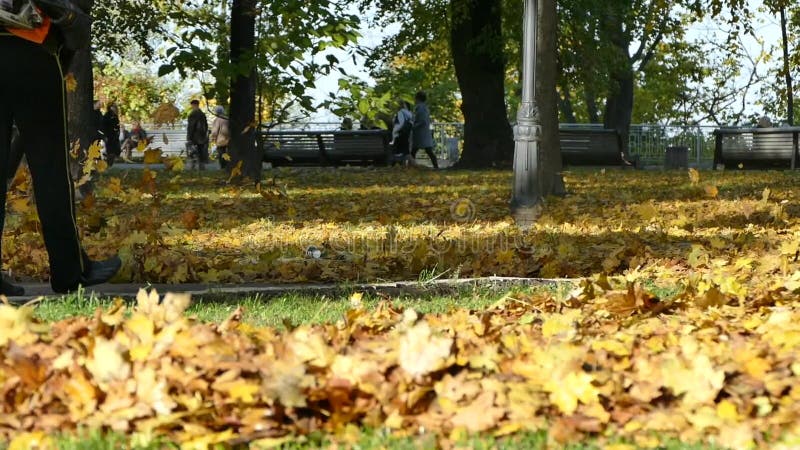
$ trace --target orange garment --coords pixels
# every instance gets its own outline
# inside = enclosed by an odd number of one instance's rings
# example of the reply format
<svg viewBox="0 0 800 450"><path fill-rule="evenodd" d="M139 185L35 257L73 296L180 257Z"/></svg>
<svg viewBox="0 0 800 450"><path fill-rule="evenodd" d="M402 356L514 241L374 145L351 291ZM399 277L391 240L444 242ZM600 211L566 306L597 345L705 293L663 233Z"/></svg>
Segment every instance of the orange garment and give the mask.
<svg viewBox="0 0 800 450"><path fill-rule="evenodd" d="M7 27L8 32L26 40L39 44L43 43L49 33L51 25L51 21L48 17L44 16L42 26L32 30L11 28Z"/></svg>

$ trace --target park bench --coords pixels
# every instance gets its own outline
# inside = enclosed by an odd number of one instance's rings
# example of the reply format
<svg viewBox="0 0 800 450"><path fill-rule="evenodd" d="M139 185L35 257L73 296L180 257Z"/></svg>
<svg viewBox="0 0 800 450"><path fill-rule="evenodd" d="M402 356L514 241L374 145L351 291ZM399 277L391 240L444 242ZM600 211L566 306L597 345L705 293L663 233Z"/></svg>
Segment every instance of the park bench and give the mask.
<svg viewBox="0 0 800 450"><path fill-rule="evenodd" d="M625 167L638 167L638 157L623 157L623 146L621 136L616 130L604 129L569 129L561 128L559 133L563 165L575 165L604 166L615 165Z"/></svg>
<svg viewBox="0 0 800 450"><path fill-rule="evenodd" d="M714 169L720 164L727 168L753 168L788 167L795 169L798 164L798 135L800 135L800 127L787 127L785 128L723 128L715 130L716 143L714 158Z"/></svg>
<svg viewBox="0 0 800 450"><path fill-rule="evenodd" d="M289 165L332 165L355 164L385 164L391 159L391 151L389 147L389 133L384 130L360 130L358 131L269 131L258 133L259 144L264 151L264 161L270 163L274 166Z"/></svg>

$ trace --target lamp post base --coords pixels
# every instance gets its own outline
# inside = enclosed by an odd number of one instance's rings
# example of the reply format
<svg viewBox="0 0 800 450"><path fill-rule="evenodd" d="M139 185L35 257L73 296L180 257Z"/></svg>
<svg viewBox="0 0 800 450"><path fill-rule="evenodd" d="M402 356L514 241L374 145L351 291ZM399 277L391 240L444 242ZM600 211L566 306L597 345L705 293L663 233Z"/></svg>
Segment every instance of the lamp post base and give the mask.
<svg viewBox="0 0 800 450"><path fill-rule="evenodd" d="M543 209L543 203L530 206L512 206L512 216L516 224L520 229L525 230L531 229L541 216Z"/></svg>

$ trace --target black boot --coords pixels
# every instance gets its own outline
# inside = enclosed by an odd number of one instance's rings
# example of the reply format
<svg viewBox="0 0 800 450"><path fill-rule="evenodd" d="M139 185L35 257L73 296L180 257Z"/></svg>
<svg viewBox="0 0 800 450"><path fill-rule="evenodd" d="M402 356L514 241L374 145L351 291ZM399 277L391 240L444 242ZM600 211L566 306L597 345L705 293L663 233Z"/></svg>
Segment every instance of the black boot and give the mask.
<svg viewBox="0 0 800 450"><path fill-rule="evenodd" d="M10 283L3 279L0 285L0 294L9 297L20 297L25 295L25 290L21 286L17 286Z"/></svg>
<svg viewBox="0 0 800 450"><path fill-rule="evenodd" d="M75 291L80 287L89 287L105 283L112 279L120 269L122 263L118 255L103 261L90 261L87 270L81 277L79 281L76 285L67 288L53 287L54 292L61 294L67 294Z"/></svg>
<svg viewBox="0 0 800 450"><path fill-rule="evenodd" d="M103 261L92 261L86 273L81 278L80 284L85 287L97 285L105 283L112 279L120 269L122 264L121 259L117 256L113 257Z"/></svg>

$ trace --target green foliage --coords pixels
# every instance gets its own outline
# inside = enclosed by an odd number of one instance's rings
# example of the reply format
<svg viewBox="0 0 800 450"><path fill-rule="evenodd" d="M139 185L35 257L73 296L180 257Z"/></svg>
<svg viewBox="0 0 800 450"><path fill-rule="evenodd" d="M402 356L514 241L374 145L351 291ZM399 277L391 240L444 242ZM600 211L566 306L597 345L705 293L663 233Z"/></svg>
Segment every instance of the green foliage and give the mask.
<svg viewBox="0 0 800 450"><path fill-rule="evenodd" d="M93 47L95 51L107 56L124 54L134 47L138 47L146 60L152 60L155 55L155 50L153 38L166 32L164 25L165 19L160 8L162 4L169 3L164 0L80 0L77 2L83 6L92 5L91 11L94 21L92 30L93 36Z"/></svg>
<svg viewBox="0 0 800 450"><path fill-rule="evenodd" d="M178 84L156 76L140 65L133 62L127 62L119 64L104 64L96 66L94 79L95 87L95 98L107 103L114 102L119 106L121 118L130 121L148 119L163 101L173 102L179 90Z"/></svg>
<svg viewBox="0 0 800 450"><path fill-rule="evenodd" d="M244 55L236 66L230 63L226 49L230 32L230 13L227 1L200 0L188 0L180 4L164 5L165 12L175 26L175 32L170 34L164 55L169 61L160 68L161 75L177 71L183 76L209 74L212 79L203 82L206 98L227 99L227 93L218 91L227 87L219 81L256 71L258 81L258 93L268 109L264 114L274 121L286 120L290 111L306 111L314 109L313 98L308 94L319 77L330 74L340 63L330 50L346 48L358 39L359 17L346 13L337 1L320 1L284 0L258 3L257 9L251 12L257 16L256 49L253 55Z"/></svg>
<svg viewBox="0 0 800 450"><path fill-rule="evenodd" d="M334 114L342 118L349 118L358 120L363 124L374 124L380 120L390 120L384 125L389 126L395 105L390 92L378 94L375 89L362 80L354 77L344 77L338 81L339 89L338 93L330 93L329 98L320 105Z"/></svg>

